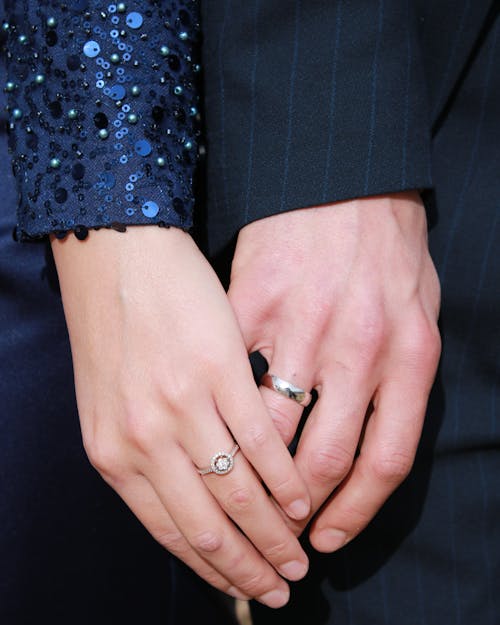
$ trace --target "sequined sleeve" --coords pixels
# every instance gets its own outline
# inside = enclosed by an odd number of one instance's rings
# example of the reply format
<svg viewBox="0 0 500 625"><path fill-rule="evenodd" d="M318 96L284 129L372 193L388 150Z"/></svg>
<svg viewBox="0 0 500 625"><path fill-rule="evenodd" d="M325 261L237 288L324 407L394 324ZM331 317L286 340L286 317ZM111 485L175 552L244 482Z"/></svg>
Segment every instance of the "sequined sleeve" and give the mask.
<svg viewBox="0 0 500 625"><path fill-rule="evenodd" d="M170 225L188 229L192 224L193 190L192 181L197 159L197 40L198 30L197 3L193 0L131 0L109 4L98 0L70 0L66 2L18 0L5 2L9 78L5 88L9 95L10 145L19 192L18 235L22 239L71 230L81 237L90 227L148 224Z"/></svg>

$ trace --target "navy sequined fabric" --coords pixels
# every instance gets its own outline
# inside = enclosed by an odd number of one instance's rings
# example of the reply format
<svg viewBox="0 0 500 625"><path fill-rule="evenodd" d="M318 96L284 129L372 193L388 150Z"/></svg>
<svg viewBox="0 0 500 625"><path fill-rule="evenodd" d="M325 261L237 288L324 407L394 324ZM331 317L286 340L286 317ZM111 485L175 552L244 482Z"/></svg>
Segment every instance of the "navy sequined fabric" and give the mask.
<svg viewBox="0 0 500 625"><path fill-rule="evenodd" d="M19 189L18 238L29 238L71 230L83 239L89 227L147 224L171 225L187 229L192 225L193 193L192 180L197 160L198 112L197 79L198 6L195 0L129 0L115 3L98 0L69 0L65 2L22 0L4 0L6 47L9 78L5 88L8 93L8 112L13 166Z"/></svg>

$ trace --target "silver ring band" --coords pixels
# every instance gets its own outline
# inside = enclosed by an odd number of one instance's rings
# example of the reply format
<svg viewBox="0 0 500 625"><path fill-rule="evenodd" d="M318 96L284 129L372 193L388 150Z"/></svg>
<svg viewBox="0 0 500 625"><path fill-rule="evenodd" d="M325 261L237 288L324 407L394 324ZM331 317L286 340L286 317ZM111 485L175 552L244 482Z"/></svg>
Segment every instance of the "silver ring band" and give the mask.
<svg viewBox="0 0 500 625"><path fill-rule="evenodd" d="M311 393L292 384L284 380L273 374L265 373L261 380L262 385L273 390L305 407L311 402L312 398Z"/></svg>
<svg viewBox="0 0 500 625"><path fill-rule="evenodd" d="M226 452L220 451L213 455L210 462L210 466L202 469L197 467L197 470L200 475L206 475L212 473L219 475L224 475L230 472L234 465L234 457L239 449L239 445L235 443L230 452Z"/></svg>

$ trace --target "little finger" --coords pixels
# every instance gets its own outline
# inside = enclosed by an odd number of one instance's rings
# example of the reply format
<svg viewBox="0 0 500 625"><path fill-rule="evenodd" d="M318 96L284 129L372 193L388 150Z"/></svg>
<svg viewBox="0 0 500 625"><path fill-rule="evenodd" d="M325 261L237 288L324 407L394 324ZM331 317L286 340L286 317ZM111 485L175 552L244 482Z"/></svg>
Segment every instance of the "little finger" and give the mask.
<svg viewBox="0 0 500 625"><path fill-rule="evenodd" d="M403 386L397 381L385 384L375 403L375 409L368 421L360 452L354 464L351 472L315 520L310 533L311 542L318 551L331 552L341 547L352 539L368 524L391 494L405 478L411 469L422 429L427 399L427 393L411 391L414 386L413 382Z"/></svg>
<svg viewBox="0 0 500 625"><path fill-rule="evenodd" d="M137 474L121 482L116 491L138 519L155 539L160 544L172 554L181 560L203 579L216 588L238 599L250 599L244 593L233 586L230 582L205 560L199 556L176 526L147 479L143 475Z"/></svg>

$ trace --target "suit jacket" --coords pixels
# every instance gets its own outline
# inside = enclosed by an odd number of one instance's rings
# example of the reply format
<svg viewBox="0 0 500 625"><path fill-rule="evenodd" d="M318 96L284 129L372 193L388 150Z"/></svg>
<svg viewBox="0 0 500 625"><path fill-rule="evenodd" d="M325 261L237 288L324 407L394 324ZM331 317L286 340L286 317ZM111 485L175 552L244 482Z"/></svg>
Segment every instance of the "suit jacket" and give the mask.
<svg viewBox="0 0 500 625"><path fill-rule="evenodd" d="M227 0L207 0L201 4L204 37L205 99L208 151L208 224L212 252L218 252L242 226L258 218L296 208L397 191L432 187L431 139L453 100L458 84L495 18L498 3L488 0Z"/></svg>
<svg viewBox="0 0 500 625"><path fill-rule="evenodd" d="M208 233L212 251L223 258L239 229L253 220L292 209L391 191L424 188L430 227L428 243L442 283L441 326L443 353L413 471L365 531L339 552L327 556L310 551L311 569L306 579L293 586L290 604L277 612L254 605L254 625L286 625L303 621L319 625L446 625L499 624L500 604L497 579L500 568L500 418L498 409L500 264L500 175L500 44L499 3L482 0L204 0L203 11L206 119L208 139Z"/></svg>

